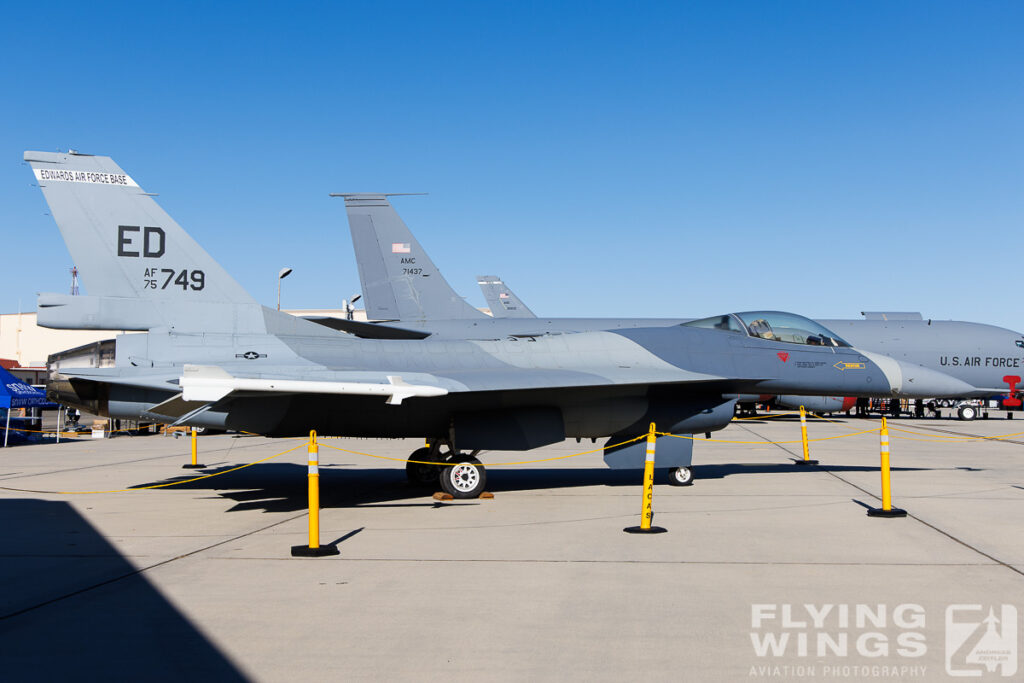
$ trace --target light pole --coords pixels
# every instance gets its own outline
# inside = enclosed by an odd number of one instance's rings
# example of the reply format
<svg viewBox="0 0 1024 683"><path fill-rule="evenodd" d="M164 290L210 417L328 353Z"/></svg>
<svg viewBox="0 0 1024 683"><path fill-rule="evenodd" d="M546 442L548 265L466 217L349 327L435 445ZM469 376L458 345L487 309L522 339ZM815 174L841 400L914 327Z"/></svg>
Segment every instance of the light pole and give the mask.
<svg viewBox="0 0 1024 683"><path fill-rule="evenodd" d="M277 299L277 310L280 310L281 290L281 281L290 274L292 273L292 268L286 268L281 269L278 276Z"/></svg>
<svg viewBox="0 0 1024 683"><path fill-rule="evenodd" d="M361 294L356 294L348 301L343 302L345 311L346 319L349 320L353 320L353 316L354 308L353 304L361 298Z"/></svg>

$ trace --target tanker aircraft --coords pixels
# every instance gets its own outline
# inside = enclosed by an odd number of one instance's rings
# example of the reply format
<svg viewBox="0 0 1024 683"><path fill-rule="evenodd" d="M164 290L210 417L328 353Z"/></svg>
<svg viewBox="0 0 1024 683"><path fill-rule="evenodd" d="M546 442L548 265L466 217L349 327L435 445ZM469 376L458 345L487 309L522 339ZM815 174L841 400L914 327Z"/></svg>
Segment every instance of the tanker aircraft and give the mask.
<svg viewBox="0 0 1024 683"><path fill-rule="evenodd" d="M552 332L628 329L634 327L676 326L693 318L537 318L498 276L478 276L477 280L490 307L492 318L469 305L454 291L390 203L387 194L333 194L344 198L368 317L382 323L352 323L353 333L368 337L389 334L475 339L536 335ZM920 314L868 312L865 319L817 319L822 326L836 331L855 347L893 357L956 377L971 386L960 398L1016 392L1024 364L1024 334L987 324L956 321L924 320ZM784 396L776 397L782 404L824 412L846 410L854 404L853 396L834 397Z"/></svg>
<svg viewBox="0 0 1024 683"><path fill-rule="evenodd" d="M39 294L38 324L55 328L137 330L144 334L121 334L88 364L67 353L50 358L48 392L55 400L105 416L249 431L270 436L325 435L428 438L432 446L412 457L442 465L408 465L411 480L433 479L455 497L478 496L487 474L475 455L480 449L527 450L572 438L606 438L605 463L618 468L642 468L648 424L655 422L659 431L689 434L722 429L730 422L739 393L878 396L957 396L970 388L954 377L856 349L824 327L798 315L775 312L729 314L691 324L481 340L451 339L364 339L260 305L110 158L76 153L25 152L89 295ZM689 478L692 440L660 437L656 463L680 480Z"/></svg>

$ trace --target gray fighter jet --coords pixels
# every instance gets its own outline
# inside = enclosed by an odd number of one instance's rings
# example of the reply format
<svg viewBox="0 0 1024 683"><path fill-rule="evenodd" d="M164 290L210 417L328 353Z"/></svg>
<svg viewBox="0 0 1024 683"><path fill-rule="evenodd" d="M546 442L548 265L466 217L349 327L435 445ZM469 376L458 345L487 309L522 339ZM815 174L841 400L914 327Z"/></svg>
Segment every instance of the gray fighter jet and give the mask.
<svg viewBox="0 0 1024 683"><path fill-rule="evenodd" d="M1013 396L1020 391L1021 375L1024 368L1024 335L1009 329L981 323L924 319L920 312L863 312L864 319L819 319L815 321L830 329L840 331L844 338L856 347L932 368L963 380L975 388L970 395L957 398L1007 394L1006 408L1019 408L1022 402ZM530 317L534 315L498 276L478 276L478 283L495 317ZM795 408L801 405L814 412L841 412L851 409L856 401L851 397L783 396L772 397L749 397L748 400L766 400L770 398L783 407ZM513 313L500 304L506 300Z"/></svg>
<svg viewBox="0 0 1024 683"><path fill-rule="evenodd" d="M841 330L844 338L856 347L932 368L963 380L974 387L972 394L960 398L1007 393L1006 408L1019 408L1022 402L1013 395L1020 391L1021 371L1024 366L1024 335L1008 329L986 324L960 321L925 320L919 312L863 312L864 319L819 319L815 321L833 330ZM480 276L477 281L495 317L528 317L533 314L498 276ZM783 407L794 409L802 405L813 412L842 412L854 408L855 397L783 396L740 397L741 402L771 400ZM528 315L508 314L505 307L499 304L508 300L514 311L527 311ZM491 302L497 298L498 306Z"/></svg>
<svg viewBox="0 0 1024 683"><path fill-rule="evenodd" d="M489 318L459 298L390 203L386 194L335 194L344 198L362 284L367 316L384 324L352 323L353 333L368 337L395 334L471 339L482 339L560 331L591 331L679 325L693 318L537 318L498 276L478 276L478 282L489 304L493 318ZM972 386L970 391L959 398L1015 392L1024 364L1024 335L1008 329L972 322L924 320L919 313L869 313L864 320L838 319L818 320L824 327L835 330L857 348L883 354L954 376ZM821 411L844 410L852 404L851 397L816 397L789 396L780 398L784 403Z"/></svg>
<svg viewBox="0 0 1024 683"><path fill-rule="evenodd" d="M244 430L272 436L306 435L312 428L322 434L373 437L427 437L434 446L413 458L444 463L444 467L409 465L408 474L415 481L440 476L441 487L459 498L479 494L487 475L474 454L481 449L526 450L571 438L607 438L605 460L611 467L642 467L645 446L641 441L621 444L646 433L652 420L666 433L702 433L723 428L730 422L737 393L895 396L956 396L971 388L947 375L856 349L829 330L798 315L774 312L730 314L682 325L482 340L432 339L367 340L259 305L140 186L108 157L27 151L25 155L90 295L40 294L37 321L47 327L144 330L144 334L120 335L87 363L76 363L73 353L51 358L48 391L56 400L105 416ZM688 480L692 441L662 437L658 445L658 466L671 468L676 480Z"/></svg>

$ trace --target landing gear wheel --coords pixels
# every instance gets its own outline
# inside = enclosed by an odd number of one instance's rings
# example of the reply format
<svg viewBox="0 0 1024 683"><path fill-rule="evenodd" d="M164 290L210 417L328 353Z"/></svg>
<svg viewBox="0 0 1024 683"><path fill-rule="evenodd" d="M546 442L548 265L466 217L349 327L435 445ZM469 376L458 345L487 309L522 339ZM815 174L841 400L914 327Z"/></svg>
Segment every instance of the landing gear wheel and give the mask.
<svg viewBox="0 0 1024 683"><path fill-rule="evenodd" d="M457 499L477 498L484 490L486 483L486 471L478 459L468 457L464 457L451 466L441 468L440 483L442 490Z"/></svg>
<svg viewBox="0 0 1024 683"><path fill-rule="evenodd" d="M677 467L669 470L669 484L676 486L688 486L693 484L694 477L693 472L691 467Z"/></svg>
<svg viewBox="0 0 1024 683"><path fill-rule="evenodd" d="M960 420L969 421L975 419L977 416L978 411L974 406L968 405L960 405L957 410L957 415Z"/></svg>
<svg viewBox="0 0 1024 683"><path fill-rule="evenodd" d="M423 464L426 462L434 461L437 459L432 456L430 448L420 448L412 453L409 457L409 461L419 461L417 462L406 462L406 473L409 483L415 486L434 486L438 480L439 473L445 468L439 465Z"/></svg>

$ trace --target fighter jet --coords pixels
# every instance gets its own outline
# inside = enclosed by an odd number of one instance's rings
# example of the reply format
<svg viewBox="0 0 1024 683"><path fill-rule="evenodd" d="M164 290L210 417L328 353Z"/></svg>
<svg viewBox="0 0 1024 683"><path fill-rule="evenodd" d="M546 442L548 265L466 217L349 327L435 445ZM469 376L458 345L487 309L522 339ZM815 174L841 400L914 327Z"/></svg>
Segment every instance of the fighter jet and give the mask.
<svg viewBox="0 0 1024 683"><path fill-rule="evenodd" d="M1021 401L1013 396L1020 391L1021 372L1024 367L1024 335L1015 331L987 324L961 321L924 319L920 312L863 312L864 319L821 319L815 320L830 329L841 330L844 338L856 347L932 368L963 380L975 388L968 397L1006 393L1006 408L1021 407ZM495 317L531 317L532 313L513 291L497 276L478 276L478 283ZM841 412L851 409L856 401L853 397L792 396L784 395L773 397L746 397L751 401L770 399L782 407L795 408L801 405L814 412ZM500 304L506 300L514 313L510 315L506 307Z"/></svg>
<svg viewBox="0 0 1024 683"><path fill-rule="evenodd" d="M120 335L106 349L108 363L73 363L71 354L51 359L48 392L56 400L103 416L242 430L273 436L319 434L371 437L427 437L434 446L412 458L444 464L407 467L410 480L439 477L442 488L458 498L478 495L486 481L486 471L475 455L481 449L526 450L572 438L606 438L605 462L613 467L642 468L646 444L632 440L647 433L651 421L663 432L690 434L722 429L730 422L738 393L794 393L814 395L951 396L970 388L946 375L856 349L829 330L797 315L775 312L729 314L684 325L476 340L442 339L364 339L260 305L177 224L137 182L108 157L69 153L24 153L89 292L88 296L39 295L38 322L47 327L139 330L145 333ZM692 440L661 437L657 450L659 467L670 468L677 481L689 478Z"/></svg>
<svg viewBox="0 0 1024 683"><path fill-rule="evenodd" d="M360 323L355 333L367 337L398 334L469 339L482 339L560 331L591 331L679 325L693 318L537 318L498 276L478 276L478 282L488 302L493 318L489 318L465 302L449 285L426 252L392 206L386 194L334 194L344 198L364 294L367 316L383 324ZM973 387L960 398L1016 392L1024 364L1024 334L985 324L957 321L924 320L919 313L867 312L864 320L840 319L817 320L823 326L837 331L857 348L891 356L959 378ZM810 409L824 412L851 408L853 397L782 396L776 399L788 406L806 405Z"/></svg>
<svg viewBox="0 0 1024 683"><path fill-rule="evenodd" d="M1021 407L1021 400L1013 396L1020 390L1021 372L1024 367L1024 335L1008 329L982 323L924 319L920 312L863 312L864 319L820 319L816 321L830 329L841 330L844 338L856 347L932 368L963 380L975 388L970 395L959 398L1006 393L1006 408ZM779 406L794 409L802 405L812 412L841 412L852 409L856 402L854 397L783 396L740 397L740 403L771 400ZM500 303L507 300L515 310L530 311L499 276L478 276L478 283L495 317L512 317ZM492 303L498 297L499 305Z"/></svg>

